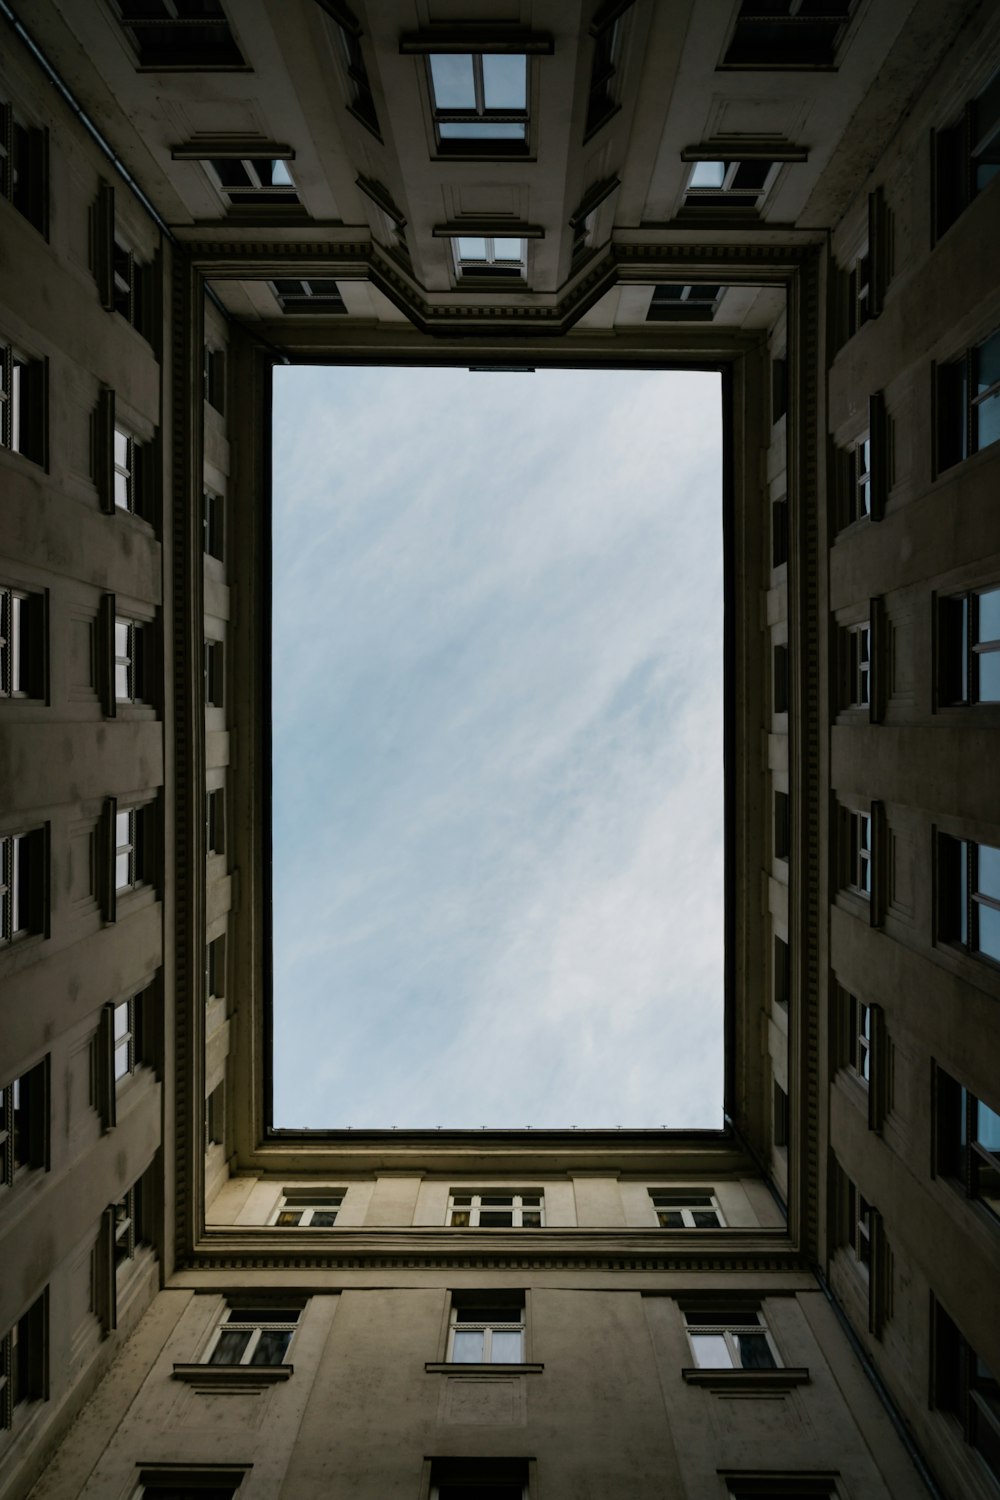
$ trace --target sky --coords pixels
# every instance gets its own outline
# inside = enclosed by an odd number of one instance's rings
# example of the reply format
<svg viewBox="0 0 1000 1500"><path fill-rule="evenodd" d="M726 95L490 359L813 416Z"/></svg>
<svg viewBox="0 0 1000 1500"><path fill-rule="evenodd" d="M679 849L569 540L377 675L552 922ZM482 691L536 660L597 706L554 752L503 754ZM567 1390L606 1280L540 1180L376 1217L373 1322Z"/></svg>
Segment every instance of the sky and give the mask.
<svg viewBox="0 0 1000 1500"><path fill-rule="evenodd" d="M723 1076L723 632L720 381L712 372L614 371L472 372L468 370L281 366L274 372L273 803L274 1124L285 1128L722 1127Z"/></svg>

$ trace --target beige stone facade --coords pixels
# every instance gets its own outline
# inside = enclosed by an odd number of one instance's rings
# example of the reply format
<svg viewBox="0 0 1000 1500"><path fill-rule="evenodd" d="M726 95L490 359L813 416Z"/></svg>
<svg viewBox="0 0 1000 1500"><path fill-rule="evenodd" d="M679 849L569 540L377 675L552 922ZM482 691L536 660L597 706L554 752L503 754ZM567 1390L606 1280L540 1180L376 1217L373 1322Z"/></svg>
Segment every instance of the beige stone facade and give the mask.
<svg viewBox="0 0 1000 1500"><path fill-rule="evenodd" d="M999 12L964 0L857 0L839 5L633 0L631 4L366 4L324 0L39 0L0 8L0 345L3 360L0 746L2 1179L0 1190L0 1498L224 1496L741 1500L751 1496L985 1500L1000 1490L1000 943L998 701L1000 382ZM274 1133L269 1122L266 827L270 371L278 360L707 367L724 371L727 562L726 1131ZM524 96L499 111L514 133L492 138L483 58L523 58ZM468 58L476 101L447 113L430 57ZM461 259L467 238L519 241L517 269Z"/></svg>

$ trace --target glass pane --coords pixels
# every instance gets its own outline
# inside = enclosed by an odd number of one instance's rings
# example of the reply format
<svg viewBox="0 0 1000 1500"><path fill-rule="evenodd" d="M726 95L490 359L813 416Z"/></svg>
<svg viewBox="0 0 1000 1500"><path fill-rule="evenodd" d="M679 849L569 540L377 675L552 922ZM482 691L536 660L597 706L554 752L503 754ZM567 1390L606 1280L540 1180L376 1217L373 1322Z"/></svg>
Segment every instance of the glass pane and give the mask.
<svg viewBox="0 0 1000 1500"><path fill-rule="evenodd" d="M1000 588L979 592L978 599L979 625L978 638L980 643L1000 639Z"/></svg>
<svg viewBox="0 0 1000 1500"><path fill-rule="evenodd" d="M438 126L441 139L465 139L477 141L496 139L515 140L525 140L526 128L523 122L476 122L466 123L441 121Z"/></svg>
<svg viewBox="0 0 1000 1500"><path fill-rule="evenodd" d="M754 1369L775 1368L775 1361L766 1337L763 1333L733 1334L739 1353L740 1366L746 1369Z"/></svg>
<svg viewBox="0 0 1000 1500"><path fill-rule="evenodd" d="M435 103L437 109L463 109L473 111L476 106L473 60L472 54L431 54L429 58Z"/></svg>
<svg viewBox="0 0 1000 1500"><path fill-rule="evenodd" d="M982 702L1000 702L1000 651L979 653L979 679L978 700Z"/></svg>
<svg viewBox="0 0 1000 1500"><path fill-rule="evenodd" d="M117 507L129 510L129 483L128 476L116 470L114 478L114 502Z"/></svg>
<svg viewBox="0 0 1000 1500"><path fill-rule="evenodd" d="M691 1327L705 1326L712 1327L728 1326L732 1325L739 1326L753 1325L759 1323L759 1315L755 1309L740 1307L710 1307L687 1309L685 1315L687 1324Z"/></svg>
<svg viewBox="0 0 1000 1500"><path fill-rule="evenodd" d="M541 1216L539 1211L525 1211L522 1215L522 1227L541 1227Z"/></svg>
<svg viewBox="0 0 1000 1500"><path fill-rule="evenodd" d="M512 1198L510 1194L502 1195L483 1195L480 1199L481 1205L493 1207L502 1206L509 1207L512 1203Z"/></svg>
<svg viewBox="0 0 1000 1500"><path fill-rule="evenodd" d="M301 1211L284 1209L279 1212L276 1222L277 1226L290 1227L298 1226L302 1216Z"/></svg>
<svg viewBox="0 0 1000 1500"><path fill-rule="evenodd" d="M695 164L692 171L689 185L694 188L722 188L725 176L726 166L725 162L703 161Z"/></svg>
<svg viewBox="0 0 1000 1500"><path fill-rule="evenodd" d="M452 1358L453 1362L462 1363L483 1363L483 1357L485 1334L480 1332L456 1332L454 1336Z"/></svg>
<svg viewBox="0 0 1000 1500"><path fill-rule="evenodd" d="M116 1046L114 1054L114 1077L116 1082L126 1076L129 1072L129 1043L127 1039Z"/></svg>
<svg viewBox="0 0 1000 1500"><path fill-rule="evenodd" d="M1000 910L980 904L978 905L979 919L979 936L978 951L1000 961Z"/></svg>
<svg viewBox="0 0 1000 1500"><path fill-rule="evenodd" d="M708 1210L706 1211L695 1211L692 1215L695 1227L700 1227L709 1228L718 1226L718 1217L715 1210Z"/></svg>
<svg viewBox="0 0 1000 1500"><path fill-rule="evenodd" d="M526 90L527 58L523 55L485 54L482 59L485 106L487 110L522 110L526 108Z"/></svg>
<svg viewBox="0 0 1000 1500"><path fill-rule="evenodd" d="M493 1363L520 1363L522 1359L522 1334L518 1332L498 1332L494 1331L492 1335L492 1343L491 1356Z"/></svg>
<svg viewBox="0 0 1000 1500"><path fill-rule="evenodd" d="M976 393L981 394L1000 381L1000 335L995 335L981 345L976 352Z"/></svg>
<svg viewBox="0 0 1000 1500"><path fill-rule="evenodd" d="M270 163L271 177L271 183L275 186L294 186L287 164L282 160L275 160Z"/></svg>
<svg viewBox="0 0 1000 1500"><path fill-rule="evenodd" d="M130 812L119 812L116 816L116 844L120 847L130 843Z"/></svg>
<svg viewBox="0 0 1000 1500"><path fill-rule="evenodd" d="M312 1227L331 1227L336 1223L337 1213L335 1209L315 1210L311 1220Z"/></svg>
<svg viewBox="0 0 1000 1500"><path fill-rule="evenodd" d="M250 1338L251 1333L223 1330L209 1360L212 1365L235 1365L239 1363L242 1355L246 1348Z"/></svg>
<svg viewBox="0 0 1000 1500"><path fill-rule="evenodd" d="M978 877L977 888L979 892L1000 900L1000 848L980 844L978 854Z"/></svg>
<svg viewBox="0 0 1000 1500"><path fill-rule="evenodd" d="M119 621L115 621L115 653L119 656L127 656L129 653L129 627L127 622Z"/></svg>
<svg viewBox="0 0 1000 1500"><path fill-rule="evenodd" d="M128 436L116 428L114 435L114 461L116 465L124 469L128 469Z"/></svg>
<svg viewBox="0 0 1000 1500"><path fill-rule="evenodd" d="M451 1224L455 1227L469 1227L470 1215L469 1210L466 1209L453 1211L451 1218Z"/></svg>
<svg viewBox="0 0 1000 1500"><path fill-rule="evenodd" d="M459 258L463 260L486 260L486 239L481 237L460 237L457 242Z"/></svg>
<svg viewBox="0 0 1000 1500"><path fill-rule="evenodd" d="M121 889L129 885L130 881L130 857L128 852L116 855L116 889Z"/></svg>
<svg viewBox="0 0 1000 1500"><path fill-rule="evenodd" d="M976 1138L979 1143L992 1151L1000 1152L1000 1116L982 1101L977 1101L976 1108Z"/></svg>
<svg viewBox="0 0 1000 1500"><path fill-rule="evenodd" d="M127 1036L129 1030L128 1017L128 1004L124 1003L116 1007L114 1013L114 1036L117 1041Z"/></svg>
<svg viewBox="0 0 1000 1500"><path fill-rule="evenodd" d="M495 259L499 261L510 261L519 262L522 255L522 240L515 238L495 238L493 242Z"/></svg>
<svg viewBox="0 0 1000 1500"><path fill-rule="evenodd" d="M496 1210L480 1211L479 1222L482 1227L510 1227L513 1223L513 1211L504 1212Z"/></svg>
<svg viewBox="0 0 1000 1500"><path fill-rule="evenodd" d="M690 1338L696 1365L700 1368L709 1369L732 1368L733 1362L729 1348L723 1334L690 1334Z"/></svg>
<svg viewBox="0 0 1000 1500"><path fill-rule="evenodd" d="M128 663L116 663L115 670L115 697L119 700L126 700L130 699Z"/></svg>
<svg viewBox="0 0 1000 1500"><path fill-rule="evenodd" d="M762 188L766 180L772 163L764 161L748 161L739 164L733 179L733 187L742 190L758 190Z"/></svg>
<svg viewBox="0 0 1000 1500"><path fill-rule="evenodd" d="M264 1329L249 1362L253 1365L276 1365L282 1362L292 1334L288 1331L269 1330Z"/></svg>
<svg viewBox="0 0 1000 1500"><path fill-rule="evenodd" d="M974 408L976 416L976 447L981 450L1000 440L1000 391L986 399Z"/></svg>

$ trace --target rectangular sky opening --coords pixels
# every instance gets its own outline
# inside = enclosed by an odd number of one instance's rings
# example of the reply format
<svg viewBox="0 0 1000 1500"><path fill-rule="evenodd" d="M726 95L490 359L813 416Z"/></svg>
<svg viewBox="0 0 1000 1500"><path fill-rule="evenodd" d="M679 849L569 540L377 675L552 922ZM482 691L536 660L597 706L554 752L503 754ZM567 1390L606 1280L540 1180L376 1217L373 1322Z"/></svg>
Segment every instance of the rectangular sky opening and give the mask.
<svg viewBox="0 0 1000 1500"><path fill-rule="evenodd" d="M724 998L723 581L721 378L713 372L561 370L525 372L302 366L274 370L272 645L273 1123L280 1128L722 1127Z"/></svg>

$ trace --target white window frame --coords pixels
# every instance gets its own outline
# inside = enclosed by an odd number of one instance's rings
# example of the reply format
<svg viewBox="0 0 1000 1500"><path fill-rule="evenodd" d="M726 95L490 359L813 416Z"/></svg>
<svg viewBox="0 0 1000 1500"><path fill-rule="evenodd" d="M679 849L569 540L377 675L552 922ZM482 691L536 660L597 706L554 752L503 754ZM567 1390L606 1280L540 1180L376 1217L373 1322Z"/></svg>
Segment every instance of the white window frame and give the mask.
<svg viewBox="0 0 1000 1500"><path fill-rule="evenodd" d="M297 207L301 205L298 188L290 169L290 158L280 157L252 156L245 158L225 158L207 159L204 164L218 193L230 207L261 207L272 204L289 205ZM225 161L230 161L241 167L249 180L246 184L226 185L218 167ZM266 182L258 168L258 163L268 162L273 170L276 166L289 178L287 182Z"/></svg>
<svg viewBox="0 0 1000 1500"><path fill-rule="evenodd" d="M843 810L845 817L846 834L845 883L849 890L864 900L870 900L872 895L873 867L873 819L871 813L848 808Z"/></svg>
<svg viewBox="0 0 1000 1500"><path fill-rule="evenodd" d="M495 274L513 279L518 278L524 279L527 274L527 239L513 235L474 235L470 234L453 238L452 243L456 273L459 278L470 273L474 275ZM498 241L516 241L520 247L518 257L498 257L495 248ZM485 244L485 254L482 258L462 254L461 246L470 240L483 240Z"/></svg>
<svg viewBox="0 0 1000 1500"><path fill-rule="evenodd" d="M115 1004L112 1019L112 1044L113 1080L116 1089L123 1087L134 1074L140 1064L139 1041L140 1014L144 992L140 991ZM119 1068L119 1055L124 1050L124 1066ZM119 1032L120 1017L124 1022L124 1028Z"/></svg>
<svg viewBox="0 0 1000 1500"><path fill-rule="evenodd" d="M775 1368L783 1368L783 1363L770 1330L759 1309L747 1306L733 1308L723 1321L717 1324L690 1323L690 1315L695 1309L690 1307L685 1310L685 1328L696 1369L767 1370L768 1366L744 1366L740 1360L738 1340L741 1335L757 1335L764 1334ZM729 1365L701 1365L693 1338L700 1335L723 1337L729 1359ZM719 1307L720 1313L727 1310Z"/></svg>
<svg viewBox="0 0 1000 1500"><path fill-rule="evenodd" d="M21 860L27 861L30 857L29 834L11 833L0 836L0 946L12 943L29 932L30 900L23 903L29 910L22 911L22 886L24 874L20 867Z"/></svg>
<svg viewBox="0 0 1000 1500"><path fill-rule="evenodd" d="M270 1224L285 1228L301 1228L308 1227L329 1228L333 1225L314 1225L314 1216L318 1213L322 1214L333 1213L335 1224L346 1195L346 1189L315 1189L308 1193L288 1192L282 1195L269 1221ZM296 1224L280 1224L281 1215L293 1213L300 1214Z"/></svg>
<svg viewBox="0 0 1000 1500"><path fill-rule="evenodd" d="M149 622L129 617L115 615L114 623L114 690L116 704L141 704L147 702L148 642L143 633L147 630ZM124 654L119 652L118 633L119 627L127 631ZM119 668L125 668L125 694L119 692ZM141 655L141 664L137 665L137 658Z"/></svg>
<svg viewBox="0 0 1000 1500"><path fill-rule="evenodd" d="M528 146L532 89L532 57L528 53L506 54L522 57L525 65L525 108L492 109L486 107L483 58L491 53L471 50L449 55L469 56L472 62L475 102L472 108L449 108L438 104L433 73L433 57L443 54L430 52L426 56L427 83L438 147L473 154L522 153ZM522 124L522 135L443 135L440 126L445 125L481 125Z"/></svg>
<svg viewBox="0 0 1000 1500"><path fill-rule="evenodd" d="M143 825L148 804L116 809L114 830L115 889L118 894L138 889L149 882L145 867L148 860L147 831ZM118 880L118 861L124 855L128 856L128 878L121 884ZM125 842L120 842L120 821L127 818L127 836Z"/></svg>
<svg viewBox="0 0 1000 1500"><path fill-rule="evenodd" d="M453 1189L449 1195L446 1222L448 1227L497 1229L545 1227L544 1194L543 1189L533 1190L511 1191L486 1189L474 1190ZM480 1226L480 1215L484 1200L502 1200L510 1205L512 1224L508 1226L494 1225ZM537 1204L531 1201L527 1206L527 1213L539 1215L539 1224L524 1226L523 1215L525 1211L524 1198L537 1199ZM486 1212L507 1212L500 1202L486 1202L485 1207ZM453 1220L456 1213L469 1215L468 1225L456 1225ZM469 1203L457 1201L469 1199Z"/></svg>
<svg viewBox="0 0 1000 1500"><path fill-rule="evenodd" d="M2 654L2 669L0 673L0 698L25 698L31 696L32 676L31 660L33 636L30 620L33 596L26 591L5 585L0 587L0 650ZM22 675L22 659L26 657L26 675L28 680L26 685Z"/></svg>
<svg viewBox="0 0 1000 1500"><path fill-rule="evenodd" d="M141 1188L139 1183L135 1183L126 1192L121 1199L113 1205L114 1213L114 1253L116 1274L122 1273L135 1258L137 1248L141 1242L138 1219L141 1211Z"/></svg>
<svg viewBox="0 0 1000 1500"><path fill-rule="evenodd" d="M460 1369L463 1364L525 1364L526 1344L526 1329L525 1310L522 1303L520 1317L503 1320L496 1319L489 1322L476 1321L463 1317L463 1306L453 1304L450 1314L447 1354L447 1362L457 1364ZM479 1333L484 1334L482 1359L478 1361L454 1361L454 1349L456 1333ZM492 1357L492 1337L494 1332L520 1334L520 1358L515 1361L508 1360L494 1361ZM483 1294L484 1304L489 1298L489 1292Z"/></svg>
<svg viewBox="0 0 1000 1500"><path fill-rule="evenodd" d="M137 506L138 493L137 486L136 458L139 446L138 440L127 429L116 423L114 429L112 460L112 478L114 507L131 515L141 514ZM119 441L125 444L124 455L119 454ZM125 498L119 498L120 492Z"/></svg>
<svg viewBox="0 0 1000 1500"><path fill-rule="evenodd" d="M753 164L765 165L754 158L736 160L702 160L691 163L684 191L684 206L689 207L706 207L710 209L728 209L734 207L746 207L758 212L771 190L783 163L773 161L765 163L768 169L761 186L757 188L744 188L735 186L740 168ZM695 183L699 169L723 167L722 180L719 184Z"/></svg>
<svg viewBox="0 0 1000 1500"><path fill-rule="evenodd" d="M648 1188L651 1207L658 1226L665 1229L702 1229L727 1226L717 1195L710 1189L681 1189L666 1187ZM680 1213L683 1220L681 1226L661 1224L659 1216L661 1212ZM715 1226L698 1225L695 1221L695 1213L715 1212L717 1222ZM710 1199L708 1206L700 1201L706 1197ZM670 1200L658 1205L656 1199Z"/></svg>
<svg viewBox="0 0 1000 1500"><path fill-rule="evenodd" d="M288 1309L289 1313L294 1313L294 1318L278 1321L259 1319L252 1321L230 1321L229 1312L239 1303L227 1303L200 1362L205 1365L213 1364L212 1357L225 1332L247 1332L250 1336L237 1364L227 1367L236 1368L250 1365L255 1351L264 1332L288 1332L290 1336L280 1363L286 1363L296 1332L299 1328L303 1308L297 1307Z"/></svg>

